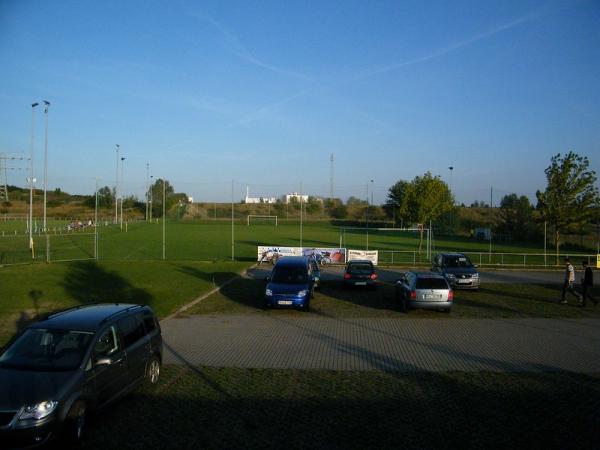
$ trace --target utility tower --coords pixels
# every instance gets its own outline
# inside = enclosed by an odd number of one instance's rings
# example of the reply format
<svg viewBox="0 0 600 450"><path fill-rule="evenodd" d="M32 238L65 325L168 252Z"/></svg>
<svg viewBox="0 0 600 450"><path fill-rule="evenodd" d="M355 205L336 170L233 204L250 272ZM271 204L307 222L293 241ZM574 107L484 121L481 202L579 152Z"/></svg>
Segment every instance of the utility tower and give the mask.
<svg viewBox="0 0 600 450"><path fill-rule="evenodd" d="M0 200L8 201L7 179L6 170L7 172L6 165L6 157L4 153L0 153Z"/></svg>
<svg viewBox="0 0 600 450"><path fill-rule="evenodd" d="M330 194L329 192L330 201L333 201L334 195L334 153L331 153L330 158Z"/></svg>
<svg viewBox="0 0 600 450"><path fill-rule="evenodd" d="M13 170L18 171L27 169L20 167L7 166L8 161L14 162L15 161L25 161L29 160L29 158L14 156L9 156L4 153L0 153L0 201L9 201L7 184L8 186L7 175L7 170Z"/></svg>

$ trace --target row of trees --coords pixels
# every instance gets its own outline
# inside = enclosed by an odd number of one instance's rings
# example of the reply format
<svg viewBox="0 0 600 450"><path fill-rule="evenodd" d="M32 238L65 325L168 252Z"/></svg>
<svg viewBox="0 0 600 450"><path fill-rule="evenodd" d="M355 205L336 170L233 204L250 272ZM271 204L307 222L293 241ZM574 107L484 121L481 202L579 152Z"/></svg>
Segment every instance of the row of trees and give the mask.
<svg viewBox="0 0 600 450"><path fill-rule="evenodd" d="M580 232L592 223L600 224L600 195L595 184L597 180L596 173L590 169L588 158L570 152L565 155L558 154L552 157L550 166L545 170L547 185L544 191L536 191L537 205L533 206L527 197L514 194L507 195L501 200L497 215L498 221L496 232L526 240L533 236L544 222L551 226L556 253L558 259L562 234ZM428 172L421 176L417 176L411 181L400 180L389 189L385 209L390 217L402 217L405 221L415 224L425 224L436 221L456 211L454 199L447 184L438 177ZM423 232L421 231L420 250L422 245Z"/></svg>
<svg viewBox="0 0 600 450"><path fill-rule="evenodd" d="M177 204L187 203L187 195L184 193L175 193L174 188L168 180L164 180L164 186L162 179L157 179L149 188L144 200L140 201L136 196L129 196L123 197L123 208L128 209L136 209L145 214L146 200L150 201L153 217L157 217L162 216L163 202L163 188L165 196L165 209L169 211ZM114 208L116 195L115 189L108 186L105 186L98 189L98 207L106 209ZM84 202L89 208L94 208L96 200L94 196L90 196Z"/></svg>

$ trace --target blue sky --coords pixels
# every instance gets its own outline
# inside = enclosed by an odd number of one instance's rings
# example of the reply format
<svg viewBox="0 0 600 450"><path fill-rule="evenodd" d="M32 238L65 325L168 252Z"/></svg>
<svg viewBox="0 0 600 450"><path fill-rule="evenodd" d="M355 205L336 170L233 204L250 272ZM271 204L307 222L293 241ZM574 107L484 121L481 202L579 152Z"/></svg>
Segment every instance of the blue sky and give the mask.
<svg viewBox="0 0 600 450"><path fill-rule="evenodd" d="M373 178L375 202L384 201L387 188L399 179L410 179L429 170L449 181L449 166L454 166L452 186L459 203L488 198L491 185L498 197L511 192L532 196L546 185L543 171L554 154L571 150L591 158L593 170L600 171L600 1L584 1L351 1L329 2L316 1L204 2L180 1L84 1L0 0L0 152L29 154L32 101L49 100L49 186L77 193L92 193L97 176L102 186L115 184L115 143L126 158L124 166L125 191L142 196L148 162L152 176L169 178L177 189L205 201L227 201L231 195L231 179L235 180L235 200L241 198L247 184L255 195L279 195L295 190L327 196L329 192L329 154L335 153L335 196L365 196L367 182ZM35 169L38 180L42 177L44 115L40 108L36 113ZM24 185L24 172L9 171L9 183Z"/></svg>

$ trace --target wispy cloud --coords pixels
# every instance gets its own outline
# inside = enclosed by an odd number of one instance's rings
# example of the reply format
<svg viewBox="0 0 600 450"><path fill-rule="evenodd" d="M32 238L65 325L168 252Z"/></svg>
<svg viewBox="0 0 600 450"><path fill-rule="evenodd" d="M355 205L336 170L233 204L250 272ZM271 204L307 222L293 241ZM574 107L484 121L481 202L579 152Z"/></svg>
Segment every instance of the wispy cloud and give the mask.
<svg viewBox="0 0 600 450"><path fill-rule="evenodd" d="M414 65L432 60L458 50L462 48L495 35L536 19L547 13L538 11L523 16L492 28L485 31L446 46L427 54L416 58L373 68L362 72L353 77L353 80L359 80L383 73Z"/></svg>
<svg viewBox="0 0 600 450"><path fill-rule="evenodd" d="M240 119L228 125L228 127L232 127L246 124L265 118L268 114L289 102L304 95L307 91L307 88L294 94L284 98L268 104L262 106L258 108L247 114Z"/></svg>
<svg viewBox="0 0 600 450"><path fill-rule="evenodd" d="M187 15L210 24L214 29L218 31L227 50L241 59L249 63L276 73L303 79L309 80L312 78L307 75L299 72L290 70L265 62L258 58L250 52L234 32L208 14L188 10Z"/></svg>

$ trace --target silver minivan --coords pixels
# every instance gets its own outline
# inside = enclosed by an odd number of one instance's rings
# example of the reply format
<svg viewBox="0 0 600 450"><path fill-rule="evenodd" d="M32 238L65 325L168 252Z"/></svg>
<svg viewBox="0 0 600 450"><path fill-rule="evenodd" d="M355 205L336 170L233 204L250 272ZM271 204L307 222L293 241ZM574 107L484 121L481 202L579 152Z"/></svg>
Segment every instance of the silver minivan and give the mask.
<svg viewBox="0 0 600 450"><path fill-rule="evenodd" d="M419 308L441 310L446 312L450 312L453 304L454 297L454 293L447 281L443 276L429 272L408 272L402 275L400 279L396 281L395 287L396 295L396 301L400 303L401 308L403 312L407 312L411 308Z"/></svg>

